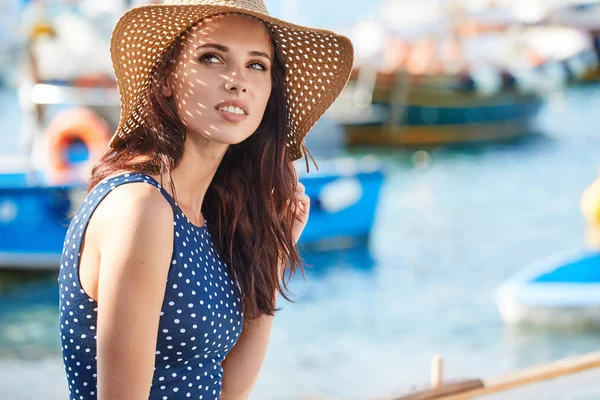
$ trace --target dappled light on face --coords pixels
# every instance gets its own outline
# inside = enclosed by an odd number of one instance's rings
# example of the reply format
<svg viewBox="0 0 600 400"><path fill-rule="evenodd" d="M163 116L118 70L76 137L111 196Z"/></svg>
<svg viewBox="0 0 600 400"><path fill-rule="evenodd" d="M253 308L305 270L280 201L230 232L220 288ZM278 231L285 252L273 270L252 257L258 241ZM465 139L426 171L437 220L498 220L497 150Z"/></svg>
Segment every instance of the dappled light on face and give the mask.
<svg viewBox="0 0 600 400"><path fill-rule="evenodd" d="M272 88L271 74L273 47L268 29L260 20L237 14L222 14L204 20L193 27L182 38L182 49L176 61L176 65L168 79L178 114L189 135L200 135L227 144L239 143L254 133L262 120Z"/></svg>

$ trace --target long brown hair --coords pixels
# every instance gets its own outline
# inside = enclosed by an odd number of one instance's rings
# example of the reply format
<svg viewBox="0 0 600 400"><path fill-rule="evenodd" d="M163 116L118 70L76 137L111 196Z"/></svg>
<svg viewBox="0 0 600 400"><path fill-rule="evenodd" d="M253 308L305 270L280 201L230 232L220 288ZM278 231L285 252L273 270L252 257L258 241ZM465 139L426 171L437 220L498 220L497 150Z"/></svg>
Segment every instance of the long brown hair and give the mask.
<svg viewBox="0 0 600 400"><path fill-rule="evenodd" d="M247 320L263 315L273 315L276 310L276 294L280 293L285 299L290 300L287 285L291 276L302 269L302 262L291 232L294 216L290 206L295 200L296 171L289 161L286 138L289 131L285 106L286 102L284 85L285 65L273 39L274 57L271 70L272 91L262 120L258 128L249 138L238 144L229 146L206 193L202 206L202 212L209 221L207 225L219 254L228 265L237 282L244 300L244 313ZM145 109L144 124L126 135L118 148L108 150L93 168L90 184L90 189L107 177L123 171L135 171L169 177L182 158L186 136L186 130L177 113L173 100L162 97L158 83L171 74L180 55L188 28L167 50L157 64L143 102ZM171 183L171 191L175 195L175 188ZM285 265L285 273L279 269Z"/></svg>

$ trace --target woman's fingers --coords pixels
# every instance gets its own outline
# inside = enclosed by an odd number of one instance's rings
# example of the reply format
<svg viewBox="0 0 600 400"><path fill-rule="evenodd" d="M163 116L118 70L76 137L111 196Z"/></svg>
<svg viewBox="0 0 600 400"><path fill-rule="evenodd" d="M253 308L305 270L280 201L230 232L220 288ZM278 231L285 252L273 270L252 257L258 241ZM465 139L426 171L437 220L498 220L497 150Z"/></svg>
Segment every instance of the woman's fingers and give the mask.
<svg viewBox="0 0 600 400"><path fill-rule="evenodd" d="M302 221L307 218L309 213L310 207L310 200L309 196L304 193L296 192L296 199L297 207L295 211L296 216Z"/></svg>
<svg viewBox="0 0 600 400"><path fill-rule="evenodd" d="M309 213L310 207L310 197L305 194L305 186L301 182L297 182L294 195L295 199L296 200L292 206L293 211L297 219L298 219L302 222L306 221ZM290 204L289 199L285 203Z"/></svg>
<svg viewBox="0 0 600 400"><path fill-rule="evenodd" d="M295 243L297 243L304 228L308 221L310 209L310 198L305 192L305 186L301 182L297 181L294 193L294 199L291 205L295 220L292 229L292 233L294 237Z"/></svg>

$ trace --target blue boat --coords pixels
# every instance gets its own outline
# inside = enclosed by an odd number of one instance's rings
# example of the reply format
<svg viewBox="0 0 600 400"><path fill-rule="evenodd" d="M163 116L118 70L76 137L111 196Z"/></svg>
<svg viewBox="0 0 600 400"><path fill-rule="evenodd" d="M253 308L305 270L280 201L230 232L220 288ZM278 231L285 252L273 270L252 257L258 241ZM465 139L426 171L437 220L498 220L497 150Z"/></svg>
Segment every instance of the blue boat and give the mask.
<svg viewBox="0 0 600 400"><path fill-rule="evenodd" d="M71 216L82 200L86 187L83 183L54 185L48 182L42 172L12 172L0 174L0 267L11 268L53 269L58 267L64 238ZM338 160L320 163L320 171L301 174L300 180L306 187L306 192L311 199L311 213L309 222L301 238L301 245L313 248L338 248L363 243L368 239L374 220L384 175L379 166L372 161Z"/></svg>
<svg viewBox="0 0 600 400"><path fill-rule="evenodd" d="M380 193L384 180L384 173L377 162L368 159L361 161L340 158L318 163L321 170L309 174L300 173L300 181L306 186L306 193L311 199L311 211L308 223L300 239L300 245L324 249L349 247L368 240L375 218Z"/></svg>
<svg viewBox="0 0 600 400"><path fill-rule="evenodd" d="M496 300L499 312L502 318L506 323L516 325L531 325L555 327L600 327L600 252L587 250L579 250L574 252L559 254L550 257L528 267L511 277L497 289Z"/></svg>
<svg viewBox="0 0 600 400"><path fill-rule="evenodd" d="M2 173L0 179L0 267L11 268L57 268L59 264L62 245L69 221L69 216L72 210L71 187L46 185L41 174L33 173Z"/></svg>

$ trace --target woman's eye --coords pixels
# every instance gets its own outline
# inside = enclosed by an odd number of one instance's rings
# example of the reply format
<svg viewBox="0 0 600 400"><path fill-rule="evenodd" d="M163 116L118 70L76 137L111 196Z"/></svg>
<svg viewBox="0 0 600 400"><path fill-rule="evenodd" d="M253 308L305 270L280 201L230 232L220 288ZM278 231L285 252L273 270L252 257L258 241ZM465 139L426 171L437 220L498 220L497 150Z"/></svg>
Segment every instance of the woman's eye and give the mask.
<svg viewBox="0 0 600 400"><path fill-rule="evenodd" d="M207 54L202 55L199 60L203 63L210 64L214 64L221 63L221 59L215 54L211 53L207 53ZM254 62L250 64L250 68L264 71L268 70L267 69L266 67L263 63L259 62Z"/></svg>
<svg viewBox="0 0 600 400"><path fill-rule="evenodd" d="M208 53L200 57L200 61L206 63L212 64L220 62L219 58L214 54Z"/></svg>
<svg viewBox="0 0 600 400"><path fill-rule="evenodd" d="M263 64L259 62L255 62L249 65L254 69L266 71L267 69L264 64Z"/></svg>

